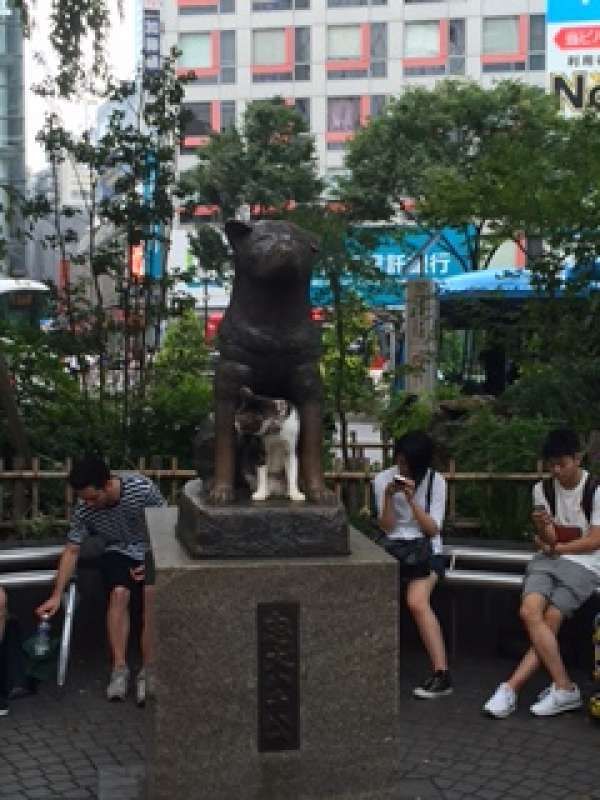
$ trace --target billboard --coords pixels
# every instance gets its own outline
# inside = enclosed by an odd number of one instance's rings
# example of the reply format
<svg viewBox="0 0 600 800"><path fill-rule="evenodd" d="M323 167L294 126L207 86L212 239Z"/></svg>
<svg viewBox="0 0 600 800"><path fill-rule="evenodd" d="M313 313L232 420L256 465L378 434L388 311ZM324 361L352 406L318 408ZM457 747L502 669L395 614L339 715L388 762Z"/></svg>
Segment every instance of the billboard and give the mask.
<svg viewBox="0 0 600 800"><path fill-rule="evenodd" d="M547 13L547 69L550 81L550 88L559 98L562 110L567 114L576 114L589 107L600 109L600 0L548 0Z"/></svg>

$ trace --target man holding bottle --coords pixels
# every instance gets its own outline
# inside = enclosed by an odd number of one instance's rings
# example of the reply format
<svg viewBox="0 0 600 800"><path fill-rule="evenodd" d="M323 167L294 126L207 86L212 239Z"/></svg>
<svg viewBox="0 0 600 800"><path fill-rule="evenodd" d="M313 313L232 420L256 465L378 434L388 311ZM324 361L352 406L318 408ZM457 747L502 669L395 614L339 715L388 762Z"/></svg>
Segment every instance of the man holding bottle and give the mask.
<svg viewBox="0 0 600 800"><path fill-rule="evenodd" d="M67 536L67 543L61 558L52 595L35 611L39 616L54 615L60 606L62 594L76 567L82 541L89 536L99 537L105 549L100 558L100 567L108 593L107 628L112 660L112 672L106 692L108 700L124 700L128 692L130 674L126 659L130 625L130 601L132 592L141 590L143 594L143 626L141 639L142 667L136 678L136 700L139 705L144 704L149 686L149 667L152 660L154 577L154 562L146 530L145 508L165 505L165 501L156 486L140 473L112 474L103 460L99 456L89 455L74 463L68 479L78 498Z"/></svg>

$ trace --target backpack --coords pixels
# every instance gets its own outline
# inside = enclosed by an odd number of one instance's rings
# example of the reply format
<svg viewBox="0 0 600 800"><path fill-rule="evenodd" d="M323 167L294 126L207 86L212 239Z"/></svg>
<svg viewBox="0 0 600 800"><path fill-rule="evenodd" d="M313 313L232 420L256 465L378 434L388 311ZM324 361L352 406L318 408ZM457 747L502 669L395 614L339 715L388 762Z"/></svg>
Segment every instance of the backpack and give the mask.
<svg viewBox="0 0 600 800"><path fill-rule="evenodd" d="M593 503L594 493L600 484L596 478L588 473L583 490L581 503L581 507L588 523L590 522L593 508ZM556 496L553 478L543 479L542 486L544 496L549 506L551 514L554 517L556 509Z"/></svg>

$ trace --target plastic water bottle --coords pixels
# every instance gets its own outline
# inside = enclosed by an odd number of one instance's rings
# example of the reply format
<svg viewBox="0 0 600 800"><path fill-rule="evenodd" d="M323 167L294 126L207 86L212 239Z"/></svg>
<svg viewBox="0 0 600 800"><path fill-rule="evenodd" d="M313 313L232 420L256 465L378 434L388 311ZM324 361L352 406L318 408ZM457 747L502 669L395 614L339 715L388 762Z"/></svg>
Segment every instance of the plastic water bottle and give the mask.
<svg viewBox="0 0 600 800"><path fill-rule="evenodd" d="M38 626L34 646L34 653L36 657L43 657L47 655L50 649L50 633L51 627L49 615L44 614L42 616Z"/></svg>

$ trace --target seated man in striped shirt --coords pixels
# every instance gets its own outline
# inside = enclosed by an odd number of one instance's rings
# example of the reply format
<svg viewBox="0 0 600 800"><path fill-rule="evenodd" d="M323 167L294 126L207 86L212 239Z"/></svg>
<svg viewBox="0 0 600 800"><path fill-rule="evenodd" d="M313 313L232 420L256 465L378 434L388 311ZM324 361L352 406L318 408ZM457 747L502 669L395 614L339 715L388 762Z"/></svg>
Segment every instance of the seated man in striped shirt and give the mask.
<svg viewBox="0 0 600 800"><path fill-rule="evenodd" d="M165 505L165 500L152 482L140 473L112 474L103 460L96 456L86 456L73 464L68 479L78 498L67 536L67 543L61 558L53 591L49 599L37 608L36 614L53 616L59 608L63 592L76 566L82 541L88 536L99 536L105 549L100 558L100 567L108 593L107 627L112 659L112 671L107 690L108 700L124 700L127 694L130 674L126 659L130 625L129 610L131 592L143 588L143 626L141 644L143 666L136 678L136 699L139 706L144 704L148 687L147 668L152 659L154 574L154 562L146 530L145 508Z"/></svg>

